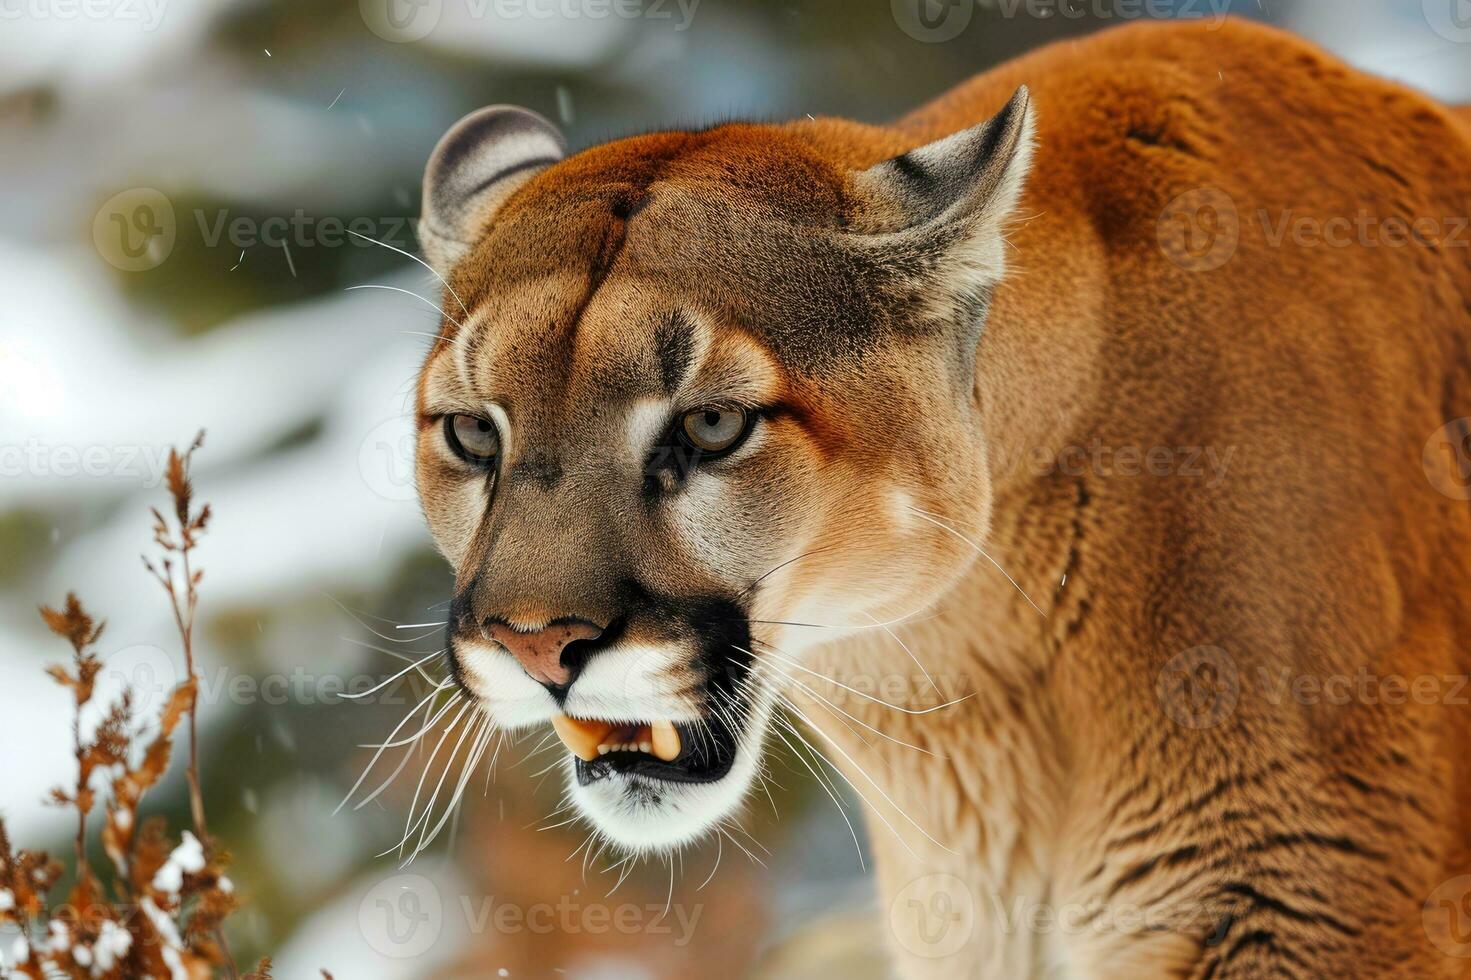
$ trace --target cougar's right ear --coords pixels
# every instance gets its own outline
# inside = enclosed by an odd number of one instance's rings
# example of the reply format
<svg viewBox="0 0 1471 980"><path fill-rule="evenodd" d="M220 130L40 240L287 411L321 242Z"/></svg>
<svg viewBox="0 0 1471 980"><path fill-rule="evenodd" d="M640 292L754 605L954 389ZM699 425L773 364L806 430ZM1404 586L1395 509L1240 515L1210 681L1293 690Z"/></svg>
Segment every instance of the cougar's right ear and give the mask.
<svg viewBox="0 0 1471 980"><path fill-rule="evenodd" d="M469 114L453 126L438 143L427 164L423 184L419 238L429 263L442 275L446 275L468 251L495 214L512 193L539 172L565 157L565 141L556 126L535 112L514 106L490 106Z"/></svg>

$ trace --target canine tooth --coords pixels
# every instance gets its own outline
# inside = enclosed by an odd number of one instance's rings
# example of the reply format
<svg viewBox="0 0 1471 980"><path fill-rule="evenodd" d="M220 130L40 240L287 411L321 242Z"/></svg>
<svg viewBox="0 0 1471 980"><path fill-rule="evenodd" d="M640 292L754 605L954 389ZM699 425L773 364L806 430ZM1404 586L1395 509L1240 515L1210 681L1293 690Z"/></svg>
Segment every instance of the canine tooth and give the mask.
<svg viewBox="0 0 1471 980"><path fill-rule="evenodd" d="M645 750L665 762L672 762L679 756L681 749L681 742L679 734L671 721L656 721L651 726L651 742Z"/></svg>
<svg viewBox="0 0 1471 980"><path fill-rule="evenodd" d="M599 744L608 734L610 726L603 722L575 719L559 715L552 718L552 725L559 738L573 754L584 761L591 761L597 758Z"/></svg>

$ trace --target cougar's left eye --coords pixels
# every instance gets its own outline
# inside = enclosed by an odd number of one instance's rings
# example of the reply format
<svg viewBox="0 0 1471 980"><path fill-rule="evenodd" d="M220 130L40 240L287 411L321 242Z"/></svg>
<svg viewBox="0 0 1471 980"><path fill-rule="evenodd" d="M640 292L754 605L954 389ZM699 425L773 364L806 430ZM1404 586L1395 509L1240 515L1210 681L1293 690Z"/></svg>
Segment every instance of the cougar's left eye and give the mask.
<svg viewBox="0 0 1471 980"><path fill-rule="evenodd" d="M705 407L685 413L680 422L680 432L684 440L692 447L706 453L722 453L733 449L744 437L750 429L748 413L742 409Z"/></svg>
<svg viewBox="0 0 1471 980"><path fill-rule="evenodd" d="M447 415L444 423L446 440L454 452L468 462L484 465L493 461L499 450L499 437L495 425L487 419L465 414Z"/></svg>

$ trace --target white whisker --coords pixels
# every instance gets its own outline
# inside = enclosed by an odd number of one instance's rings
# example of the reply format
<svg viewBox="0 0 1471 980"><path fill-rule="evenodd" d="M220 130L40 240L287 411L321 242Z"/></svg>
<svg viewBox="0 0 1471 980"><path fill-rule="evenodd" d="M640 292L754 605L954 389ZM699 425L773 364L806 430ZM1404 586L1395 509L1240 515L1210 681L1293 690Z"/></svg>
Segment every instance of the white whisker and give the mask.
<svg viewBox="0 0 1471 980"><path fill-rule="evenodd" d="M974 693L938 705L923 709L917 709L891 703L856 689L833 678L811 669L791 658L782 654L769 644L763 642L762 646L766 648L766 655L787 664L861 698L905 714L914 715L926 715L958 705L972 698Z"/></svg>
<svg viewBox="0 0 1471 980"><path fill-rule="evenodd" d="M359 237L404 256L420 264L439 280L458 304L467 318L471 315L462 300L452 287L442 275L424 260L404 250L353 231L349 229L349 234Z"/></svg>
<svg viewBox="0 0 1471 980"><path fill-rule="evenodd" d="M829 786L827 779L810 765L806 759L776 726L773 726L773 732L788 748L792 753L814 777L838 810L848 829L855 845L855 849L861 868L866 869L860 842L858 836L845 807L834 789Z"/></svg>
<svg viewBox="0 0 1471 980"><path fill-rule="evenodd" d="M443 311L441 307L425 297L413 291L399 287L380 284L361 284L345 287L345 291L352 291L366 289L379 289L404 294L416 298L437 312L446 319L460 327L460 323Z"/></svg>
<svg viewBox="0 0 1471 980"><path fill-rule="evenodd" d="M811 726L812 731L830 745L891 807L932 844L949 853L955 853L952 849L940 842L927 831L893 800L873 778L830 736L817 726ZM777 698L800 718L805 718L800 709L778 693ZM901 843L905 843L901 837Z"/></svg>
<svg viewBox="0 0 1471 980"><path fill-rule="evenodd" d="M334 816L342 809L357 791L374 767L385 750L381 747L374 755L343 799L333 811ZM436 690L431 692L403 717L389 734L390 741L398 732L406 724L440 692Z"/></svg>
<svg viewBox="0 0 1471 980"><path fill-rule="evenodd" d="M890 735L880 730L848 712L809 685L788 674L781 673L773 664L760 665L774 671L777 678L797 686L814 698L831 713L840 714L878 736L894 744L908 748L936 758L945 759L940 754Z"/></svg>
<svg viewBox="0 0 1471 980"><path fill-rule="evenodd" d="M458 696L447 700L437 711L417 732L400 740L373 744L360 745L359 748L372 748L381 749L394 748L411 745L418 740L431 729L447 711L451 707L458 701Z"/></svg>
<svg viewBox="0 0 1471 980"><path fill-rule="evenodd" d="M485 717L465 762L458 782L446 807L445 812L436 826L426 834L422 834L419 848L415 852L415 856L436 839L439 833L452 815L456 815L466 786L486 748L494 732L490 717Z"/></svg>
<svg viewBox="0 0 1471 980"><path fill-rule="evenodd" d="M398 625L391 619L351 608L329 593L323 591L323 595L354 619L358 624L381 639L394 643L413 643L433 635L433 630L421 637L402 639L390 637L374 629L370 625L363 621L362 617L367 617L392 626L396 629L405 628ZM442 624L428 624L432 625L444 625Z"/></svg>
<svg viewBox="0 0 1471 980"><path fill-rule="evenodd" d="M976 543L937 517L919 509L909 506L909 510L922 518L946 531L971 547L994 566L1036 611L1046 619L1046 614L1030 597L1001 565Z"/></svg>
<svg viewBox="0 0 1471 980"><path fill-rule="evenodd" d="M402 839L396 845L376 855L383 858L396 850L401 853L416 825L413 818L423 787L433 763L444 743L465 716L466 711L473 706L466 700L460 710L444 730L426 761L408 810L408 826Z"/></svg>
<svg viewBox="0 0 1471 980"><path fill-rule="evenodd" d="M366 691L356 694L344 693L337 695L340 699L354 700L366 697L382 689L427 662L444 654L446 650L438 650L413 663Z"/></svg>
<svg viewBox="0 0 1471 980"><path fill-rule="evenodd" d="M887 624L880 626L904 651L920 670L926 680L937 695L942 695L938 686L923 664L898 635ZM871 621L875 617L868 616Z"/></svg>

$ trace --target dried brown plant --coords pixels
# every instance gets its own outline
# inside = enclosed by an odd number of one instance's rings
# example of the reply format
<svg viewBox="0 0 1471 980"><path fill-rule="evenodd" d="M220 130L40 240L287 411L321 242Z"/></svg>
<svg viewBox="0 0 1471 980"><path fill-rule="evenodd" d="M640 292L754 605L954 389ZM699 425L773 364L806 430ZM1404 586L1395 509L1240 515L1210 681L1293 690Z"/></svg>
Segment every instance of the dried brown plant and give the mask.
<svg viewBox="0 0 1471 980"><path fill-rule="evenodd" d="M53 904L48 897L63 876L63 865L42 852L14 849L0 820L0 922L15 925L21 936L0 966L0 977L199 980L217 975L238 976L221 927L239 904L225 869L229 856L208 833L199 778L197 695L193 629L202 572L193 566L193 553L210 520L209 506L193 508L188 466L203 442L203 432L184 453L171 450L166 481L173 505L171 521L154 508L154 540L163 554L143 563L167 592L181 642L188 677L172 690L153 726L136 719L131 691L105 707L89 734L83 724L103 664L95 648L104 628L72 593L59 608L42 607L41 616L49 628L72 646L72 663L49 667L50 676L73 693L73 750L78 767L75 784L53 789L50 802L76 811L73 882L63 904ZM167 773L176 729L187 717L189 738L188 784L194 829L172 838L162 818L140 816L144 795ZM106 803L100 838L111 869L105 878L92 869L87 852L89 818L101 798ZM269 961L264 960L245 980L269 979Z"/></svg>

